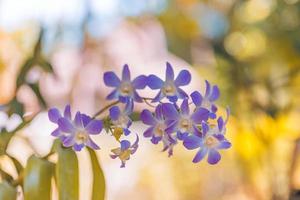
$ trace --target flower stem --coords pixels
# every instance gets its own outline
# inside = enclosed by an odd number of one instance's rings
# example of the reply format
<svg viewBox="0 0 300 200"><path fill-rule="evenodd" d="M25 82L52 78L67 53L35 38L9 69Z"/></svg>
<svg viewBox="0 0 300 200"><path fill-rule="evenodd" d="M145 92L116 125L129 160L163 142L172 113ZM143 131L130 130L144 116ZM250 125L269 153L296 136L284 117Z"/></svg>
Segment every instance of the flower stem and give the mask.
<svg viewBox="0 0 300 200"><path fill-rule="evenodd" d="M100 115L108 109L113 106L119 103L119 101L115 101L107 105L101 109L96 113L93 115L92 119L94 119L98 116Z"/></svg>

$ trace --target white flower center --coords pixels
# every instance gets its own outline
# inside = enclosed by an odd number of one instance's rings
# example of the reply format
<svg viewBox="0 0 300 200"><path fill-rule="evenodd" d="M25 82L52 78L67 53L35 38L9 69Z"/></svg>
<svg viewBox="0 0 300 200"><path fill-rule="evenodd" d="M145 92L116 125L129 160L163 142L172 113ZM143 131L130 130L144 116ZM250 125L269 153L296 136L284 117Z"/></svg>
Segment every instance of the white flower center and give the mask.
<svg viewBox="0 0 300 200"><path fill-rule="evenodd" d="M123 114L121 114L118 119L119 120L114 121L113 123L117 126L123 128L127 128L127 123L128 125L129 120L128 116L127 116Z"/></svg>
<svg viewBox="0 0 300 200"><path fill-rule="evenodd" d="M192 123L189 119L185 118L182 118L179 123L179 128L181 132L188 132L190 131L192 127Z"/></svg>
<svg viewBox="0 0 300 200"><path fill-rule="evenodd" d="M211 136L208 136L206 137L204 142L206 147L211 148L215 147L219 142L215 137Z"/></svg>

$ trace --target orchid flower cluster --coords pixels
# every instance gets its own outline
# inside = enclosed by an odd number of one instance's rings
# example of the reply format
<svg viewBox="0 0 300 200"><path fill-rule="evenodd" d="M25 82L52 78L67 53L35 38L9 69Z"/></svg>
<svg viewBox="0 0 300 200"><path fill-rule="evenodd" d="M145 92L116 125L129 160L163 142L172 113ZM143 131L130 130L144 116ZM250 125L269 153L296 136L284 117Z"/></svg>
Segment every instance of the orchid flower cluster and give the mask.
<svg viewBox="0 0 300 200"><path fill-rule="evenodd" d="M197 163L206 157L209 164L217 164L221 157L219 150L230 148L232 144L225 138L226 126L230 112L227 108L227 115L225 119L221 116L217 116L217 107L215 103L220 95L218 87L205 80L206 90L204 95L197 91L189 95L180 87L188 85L191 81L191 75L189 71L185 70L181 70L176 78L172 67L168 62L166 68L165 81L154 75L141 75L132 79L128 65L124 65L121 78L120 78L112 71L104 73L103 79L106 86L113 88L112 92L107 96L107 100L115 100L112 104L108 105L91 117L78 111L72 119L70 107L71 106L67 105L62 115L57 108L50 109L48 113L50 121L57 124L57 128L52 132L52 136L56 137L60 139L64 147L72 147L74 151L79 151L85 146L97 150L101 148L91 139L91 135L96 135L101 133L102 129L112 133L115 139L119 142L120 146L111 150L111 159L119 158L121 162L121 167L125 167L126 161L137 151L139 144L139 137L136 133L136 139L133 143L126 139L127 135L133 134L130 129L132 122L132 115L134 112L134 103L144 103L150 108L143 110L140 114L140 118L143 123L148 126L143 135L145 138L149 138L153 144L163 143L163 151L167 151L169 156L173 156L173 149L178 143L182 142L184 147L189 150L198 149L198 150L192 162ZM138 91L147 88L159 91L153 98L140 96ZM97 119L104 111L109 109L109 116L102 119ZM152 107L156 108L151 112ZM123 136L125 139L120 140Z"/></svg>

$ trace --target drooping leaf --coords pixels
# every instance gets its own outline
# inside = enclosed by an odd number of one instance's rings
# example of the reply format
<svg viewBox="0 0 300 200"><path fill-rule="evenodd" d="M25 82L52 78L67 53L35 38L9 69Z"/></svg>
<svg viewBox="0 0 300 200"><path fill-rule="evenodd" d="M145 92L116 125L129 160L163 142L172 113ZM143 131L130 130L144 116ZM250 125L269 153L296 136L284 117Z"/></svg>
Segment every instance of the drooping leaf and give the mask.
<svg viewBox="0 0 300 200"><path fill-rule="evenodd" d="M24 199L27 200L50 200L51 198L51 178L53 174L54 164L46 160L39 158L35 156L31 156L28 160L25 170L24 175Z"/></svg>
<svg viewBox="0 0 300 200"><path fill-rule="evenodd" d="M105 196L105 190L106 186L105 185L105 181L104 174L100 165L96 154L95 151L89 148L87 148L89 152L91 160L93 172L93 185L92 196L92 200L104 200Z"/></svg>
<svg viewBox="0 0 300 200"><path fill-rule="evenodd" d="M17 192L15 188L8 183L7 182L4 182L0 183L0 199L3 200L16 200L17 194Z"/></svg>
<svg viewBox="0 0 300 200"><path fill-rule="evenodd" d="M78 160L76 155L74 151L70 148L66 148L62 147L60 143L56 143L55 145L55 149L58 154L58 161L56 165L56 183L58 188L59 198L61 200L78 200L79 196L79 177Z"/></svg>

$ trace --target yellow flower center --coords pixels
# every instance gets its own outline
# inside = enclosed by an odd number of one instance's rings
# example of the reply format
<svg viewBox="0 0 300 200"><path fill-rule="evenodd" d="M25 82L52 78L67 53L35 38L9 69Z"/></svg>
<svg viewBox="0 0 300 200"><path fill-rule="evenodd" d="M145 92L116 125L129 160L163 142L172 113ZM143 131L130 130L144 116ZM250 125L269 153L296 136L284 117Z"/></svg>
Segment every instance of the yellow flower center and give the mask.
<svg viewBox="0 0 300 200"><path fill-rule="evenodd" d="M214 137L212 136L208 136L205 140L205 145L210 148L214 147L218 144L218 140Z"/></svg>
<svg viewBox="0 0 300 200"><path fill-rule="evenodd" d="M86 142L86 141L88 138L88 136L86 132L84 131L79 131L78 133L77 131L75 138L77 143L82 143Z"/></svg>
<svg viewBox="0 0 300 200"><path fill-rule="evenodd" d="M165 131L165 127L166 129L165 124L161 123L162 124L158 124L155 128L155 131L154 132L155 136L162 137Z"/></svg>
<svg viewBox="0 0 300 200"><path fill-rule="evenodd" d="M167 84L163 87L162 91L165 95L170 96L171 96L175 95L176 89L174 85L175 84Z"/></svg>
<svg viewBox="0 0 300 200"><path fill-rule="evenodd" d="M125 82L123 83L122 83L120 88L120 92L123 96L127 96L131 94L133 90L131 83Z"/></svg>
<svg viewBox="0 0 300 200"><path fill-rule="evenodd" d="M181 119L181 120L179 124L180 128L180 130L183 132L189 132L192 127L191 121L188 119L185 118Z"/></svg>

